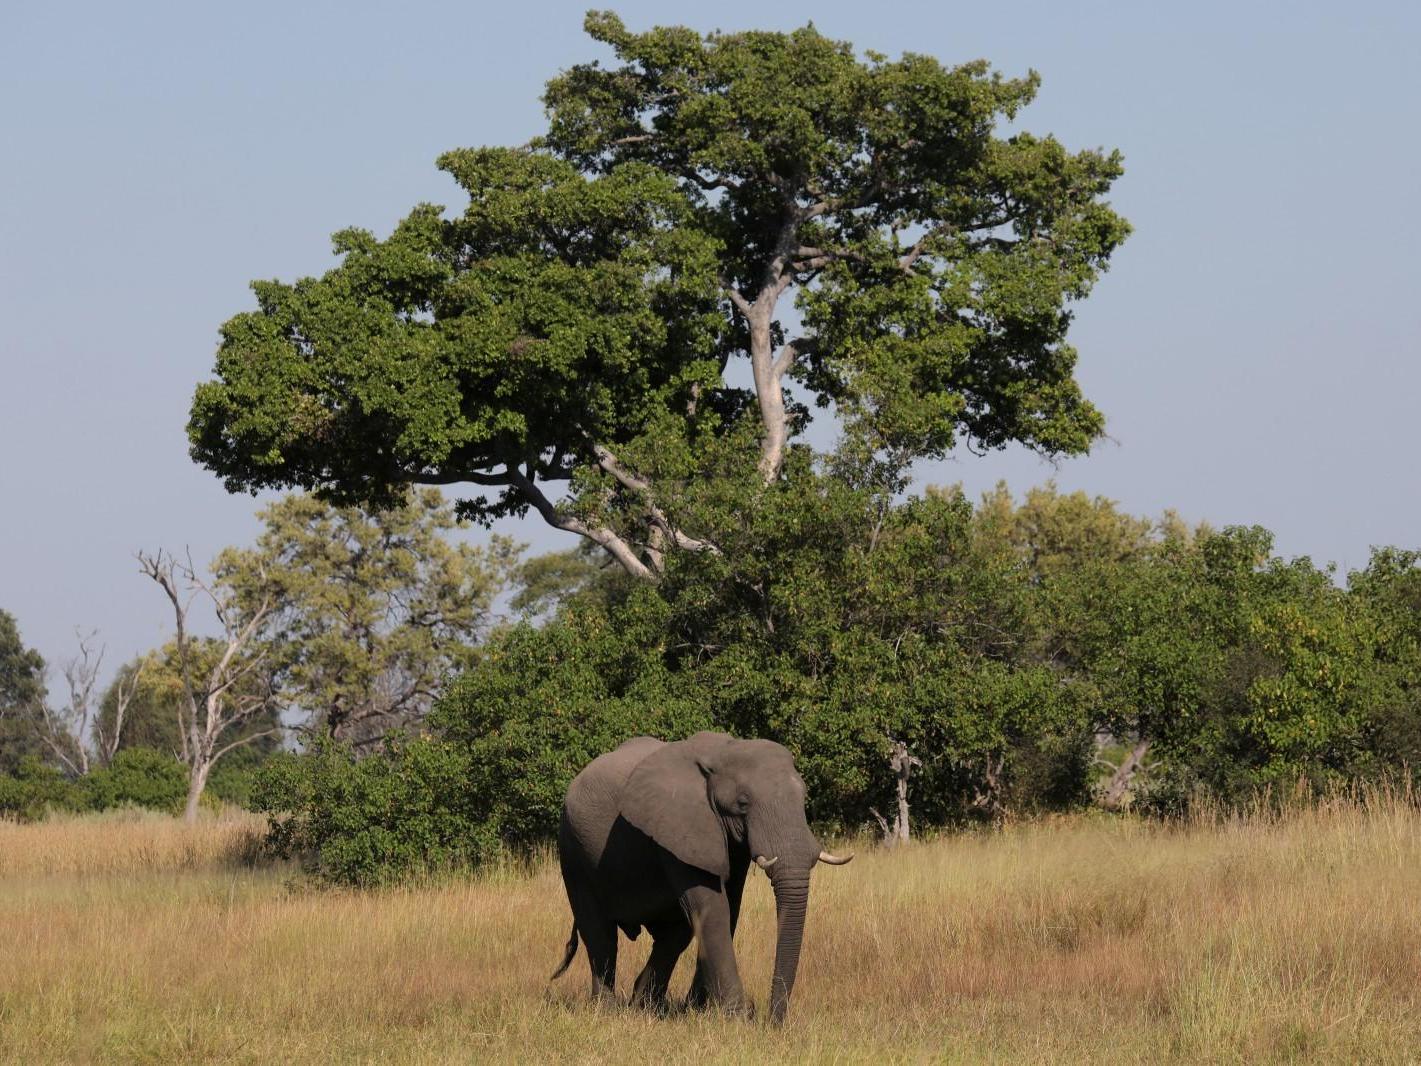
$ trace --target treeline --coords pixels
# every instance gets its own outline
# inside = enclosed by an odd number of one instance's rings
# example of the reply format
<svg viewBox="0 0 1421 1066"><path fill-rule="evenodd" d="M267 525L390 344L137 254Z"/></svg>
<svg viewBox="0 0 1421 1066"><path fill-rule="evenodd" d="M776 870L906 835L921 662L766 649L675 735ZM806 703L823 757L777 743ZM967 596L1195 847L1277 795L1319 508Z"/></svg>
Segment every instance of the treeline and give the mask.
<svg viewBox="0 0 1421 1066"><path fill-rule="evenodd" d="M457 522L435 493L413 493L400 509L372 514L291 496L263 511L267 527L254 548L222 552L207 584L239 629L264 609L253 637L235 656L250 666L230 689L253 710L223 725L203 801L246 804L273 815L272 844L337 880L371 883L433 866L464 865L552 838L567 781L589 760L635 734L679 737L707 727L779 740L795 751L818 823L905 839L912 830L1094 805L1171 815L1199 799L1230 805L1303 780L1320 787L1412 772L1421 750L1421 555L1384 548L1344 580L1306 559L1279 559L1265 529L1191 527L1170 513L1154 521L1124 514L1110 501L1038 487L1018 502L1001 486L974 505L956 488L902 500L880 486L806 472L797 484L769 493L718 531L719 551L674 554L660 583L636 580L592 547L525 560L504 540L480 550L449 541ZM12 619L0 614L0 813L21 817L130 804L180 811L191 798L194 769L181 737L224 678L211 664L228 647L218 638L176 640L123 666L104 694L91 697L98 666L91 642L64 671L70 700L55 707L39 656L25 650Z"/></svg>
<svg viewBox="0 0 1421 1066"><path fill-rule="evenodd" d="M392 730L422 722L446 674L468 664L490 623L492 603L511 581L518 551L503 537L477 548L447 536L459 524L450 505L434 489L409 492L397 506L373 512L333 506L308 496L287 496L260 512L265 528L252 547L224 549L206 572L164 551L137 554L136 572L152 580L171 607L174 638L120 666L105 690L99 687L105 651L94 633L78 633L78 652L53 674L37 653L24 646L15 618L0 610L0 816L34 818L50 810L89 810L133 804L195 815L203 804L250 804L257 769L286 742L303 747L322 735L363 751Z"/></svg>
<svg viewBox="0 0 1421 1066"><path fill-rule="evenodd" d="M1331 569L1273 555L1271 534L1260 528L1190 528L1172 514L1155 521L1124 515L1109 501L1042 487L1017 503L1001 487L974 506L955 488L900 502L837 478L805 478L798 491L773 493L743 522L741 546L723 529L720 552L679 554L658 585L635 580L584 551L525 564L517 602L531 617L495 631L414 734L391 739L374 758L332 742L276 759L257 792L259 805L275 816L274 842L335 879L369 883L430 865L463 864L553 837L566 783L585 762L637 733L673 738L706 728L777 739L795 751L818 823L906 837L910 826L947 826L1096 803L1169 815L1199 798L1230 805L1269 787L1334 784L1410 772L1421 746L1421 571L1416 553L1384 548L1340 585Z"/></svg>

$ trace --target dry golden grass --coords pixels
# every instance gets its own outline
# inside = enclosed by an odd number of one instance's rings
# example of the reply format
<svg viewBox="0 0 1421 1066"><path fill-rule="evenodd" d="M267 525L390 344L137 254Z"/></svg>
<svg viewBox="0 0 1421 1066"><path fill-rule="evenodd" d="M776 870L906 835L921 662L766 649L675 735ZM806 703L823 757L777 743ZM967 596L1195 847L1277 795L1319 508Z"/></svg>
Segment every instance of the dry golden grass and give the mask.
<svg viewBox="0 0 1421 1066"><path fill-rule="evenodd" d="M230 808L193 826L167 816L136 808L82 816L58 816L38 824L23 824L0 819L0 878L5 881L53 875L84 875L205 869L231 860L254 855L266 824L262 817Z"/></svg>
<svg viewBox="0 0 1421 1066"><path fill-rule="evenodd" d="M581 952L568 976L548 985L570 922L554 866L372 895L291 887L284 872L245 869L230 858L242 845L231 823L208 823L186 838L167 825L72 822L0 831L0 1055L17 1062L915 1062L1407 1062L1421 1059L1421 816L1400 797L1376 796L1286 815L1170 829L1119 819L1060 819L917 845L897 853L868 851L847 867L816 872L803 961L788 1024L780 1030L711 1014L656 1018L625 1009L599 1010L586 1001L587 968ZM764 877L753 873L738 947L749 988L763 1002L772 958L773 906ZM648 945L623 943L620 980L625 990ZM102 860L109 832L126 861ZM44 861L47 853L97 858ZM674 989L688 981L687 958Z"/></svg>

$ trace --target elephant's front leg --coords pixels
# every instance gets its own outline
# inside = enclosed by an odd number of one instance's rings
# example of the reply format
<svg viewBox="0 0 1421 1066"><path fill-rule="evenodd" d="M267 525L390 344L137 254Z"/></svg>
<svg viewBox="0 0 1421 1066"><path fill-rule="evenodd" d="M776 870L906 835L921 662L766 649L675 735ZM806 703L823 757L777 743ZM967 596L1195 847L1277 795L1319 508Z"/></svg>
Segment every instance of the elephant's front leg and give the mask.
<svg viewBox="0 0 1421 1066"><path fill-rule="evenodd" d="M732 941L736 932L748 867L748 859L738 861L732 860L730 877L724 882L730 919L730 934ZM687 996L686 1005L693 1009L703 1008L711 1001L707 984L708 975L703 967L698 963Z"/></svg>
<svg viewBox="0 0 1421 1066"><path fill-rule="evenodd" d="M732 943L733 922L727 895L718 887L694 886L682 895L682 905L697 941L697 970L695 983L709 1000L732 1012L753 1013L753 1006L744 994Z"/></svg>

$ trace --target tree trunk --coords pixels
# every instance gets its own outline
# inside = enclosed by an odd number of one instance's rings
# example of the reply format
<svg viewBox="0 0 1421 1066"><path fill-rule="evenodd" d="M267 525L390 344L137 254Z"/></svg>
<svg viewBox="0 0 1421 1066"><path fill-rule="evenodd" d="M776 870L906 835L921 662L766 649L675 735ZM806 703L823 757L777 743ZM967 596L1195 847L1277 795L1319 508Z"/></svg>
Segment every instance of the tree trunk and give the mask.
<svg viewBox="0 0 1421 1066"><path fill-rule="evenodd" d="M905 744L897 741L891 763L897 778L896 784L897 812L894 827L896 843L905 844L910 840L910 831L908 793L908 784L912 766L918 761L910 755Z"/></svg>
<svg viewBox="0 0 1421 1066"><path fill-rule="evenodd" d="M190 768L189 785L184 817L186 822L191 823L196 822L201 797L203 793L211 766L211 762L197 762Z"/></svg>
<svg viewBox="0 0 1421 1066"><path fill-rule="evenodd" d="M921 766L921 761L910 753L906 743L890 738L892 746L888 760L889 766L895 775L896 811L894 819L891 824L874 808L870 808L884 835L885 844L890 847L909 842L911 836L908 797L909 782L913 768Z"/></svg>
<svg viewBox="0 0 1421 1066"><path fill-rule="evenodd" d="M1152 742L1148 739L1141 738L1132 750L1118 765L1101 797L1101 805L1108 810L1119 810L1124 804L1131 785L1141 767Z"/></svg>

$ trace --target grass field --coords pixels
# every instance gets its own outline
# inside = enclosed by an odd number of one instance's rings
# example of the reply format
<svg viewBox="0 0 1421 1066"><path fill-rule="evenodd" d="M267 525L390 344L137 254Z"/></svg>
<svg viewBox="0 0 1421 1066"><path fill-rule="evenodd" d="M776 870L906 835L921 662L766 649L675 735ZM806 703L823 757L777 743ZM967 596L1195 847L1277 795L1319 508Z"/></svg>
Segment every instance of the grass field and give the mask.
<svg viewBox="0 0 1421 1066"><path fill-rule="evenodd" d="M493 872L474 879L373 894L312 889L283 871L241 865L261 825L252 818L215 819L192 828L154 817L63 820L32 826L0 825L0 1059L16 1062L925 1062L1421 1062L1421 815L1399 797L1373 797L1289 814L1168 829L1123 819L1065 818L919 844L899 852L862 851L853 865L816 872L801 968L788 1024L780 1029L710 1014L657 1018L587 1003L585 956L554 985L547 982L568 932L569 914L553 864ZM773 907L766 880L753 871L738 948L749 988L764 1007L772 952ZM648 948L623 942L620 982L624 991ZM690 980L686 957L673 992Z"/></svg>

